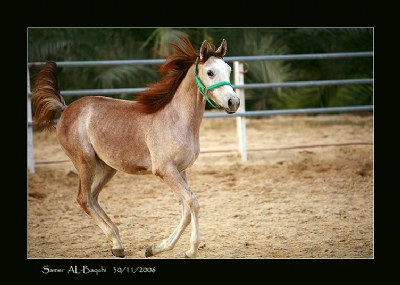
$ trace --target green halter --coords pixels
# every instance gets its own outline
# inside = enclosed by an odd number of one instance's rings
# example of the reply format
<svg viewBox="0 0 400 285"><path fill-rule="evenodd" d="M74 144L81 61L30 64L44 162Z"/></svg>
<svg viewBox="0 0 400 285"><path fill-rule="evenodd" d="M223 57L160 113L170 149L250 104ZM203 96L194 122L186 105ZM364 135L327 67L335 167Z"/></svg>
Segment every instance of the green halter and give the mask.
<svg viewBox="0 0 400 285"><path fill-rule="evenodd" d="M201 81L197 74L197 69L199 56L198 58L197 56L194 70L195 80L199 90L200 94L204 96L209 104L216 109L221 109L221 107L220 107L208 97L207 92L212 89L216 88L223 85L228 85L232 87L233 88L232 84L230 82L224 81L205 87L203 83Z"/></svg>

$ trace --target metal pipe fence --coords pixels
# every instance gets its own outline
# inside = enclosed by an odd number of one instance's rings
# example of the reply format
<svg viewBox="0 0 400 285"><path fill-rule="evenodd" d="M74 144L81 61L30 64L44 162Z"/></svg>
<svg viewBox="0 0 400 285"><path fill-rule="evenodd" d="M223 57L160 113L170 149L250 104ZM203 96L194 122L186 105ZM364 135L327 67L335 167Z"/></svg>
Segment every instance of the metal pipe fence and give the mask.
<svg viewBox="0 0 400 285"><path fill-rule="evenodd" d="M243 74L243 61L261 61L284 60L306 60L348 58L361 57L374 57L374 52L345 52L343 53L330 53L308 54L286 55L273 55L243 56L225 57L224 60L228 62L233 62L233 67L235 81L233 86L240 95L242 101L244 102L244 89L251 89L289 87L321 86L330 85L374 84L374 78L352 79L328 80L320 80L285 82L261 83L245 84ZM228 115L221 112L205 112L204 118L231 117L237 117L237 124L239 147L239 151L243 161L247 160L246 139L246 131L245 117L287 114L345 112L373 111L373 105L339 107L278 110L246 111L242 104L237 113ZM116 60L82 61L56 62L58 67L88 67L99 66L122 65L158 65L163 63L166 59L148 59L146 60ZM116 88L114 89L96 89L74 90L62 90L60 95L65 96L105 95L128 94L133 94L145 90L145 88ZM33 139L32 134L31 94L30 85L29 67L39 66L45 62L30 62L27 69L28 75L27 93L28 103L28 170L34 173Z"/></svg>

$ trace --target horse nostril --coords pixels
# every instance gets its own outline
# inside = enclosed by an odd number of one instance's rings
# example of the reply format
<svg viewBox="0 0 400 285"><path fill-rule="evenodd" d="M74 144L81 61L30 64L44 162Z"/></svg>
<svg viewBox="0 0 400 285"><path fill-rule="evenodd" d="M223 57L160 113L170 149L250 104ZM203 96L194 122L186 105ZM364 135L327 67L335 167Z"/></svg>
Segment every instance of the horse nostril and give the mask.
<svg viewBox="0 0 400 285"><path fill-rule="evenodd" d="M233 105L232 100L233 99L229 99L228 102L228 106L229 108Z"/></svg>

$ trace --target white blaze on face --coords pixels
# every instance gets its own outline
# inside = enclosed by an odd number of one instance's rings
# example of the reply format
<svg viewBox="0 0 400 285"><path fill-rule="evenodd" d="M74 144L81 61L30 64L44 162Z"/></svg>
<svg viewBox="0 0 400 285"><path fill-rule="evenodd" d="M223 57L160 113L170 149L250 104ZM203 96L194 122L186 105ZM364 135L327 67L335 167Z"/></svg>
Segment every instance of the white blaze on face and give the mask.
<svg viewBox="0 0 400 285"><path fill-rule="evenodd" d="M230 82L231 67L225 62L221 58L211 57L199 68L199 76L204 85L207 87L220 82L225 81ZM226 110L232 108L232 102L239 102L239 99L231 86L227 85L223 85L208 91L208 94L211 99ZM235 105L233 107L233 111L236 111Z"/></svg>

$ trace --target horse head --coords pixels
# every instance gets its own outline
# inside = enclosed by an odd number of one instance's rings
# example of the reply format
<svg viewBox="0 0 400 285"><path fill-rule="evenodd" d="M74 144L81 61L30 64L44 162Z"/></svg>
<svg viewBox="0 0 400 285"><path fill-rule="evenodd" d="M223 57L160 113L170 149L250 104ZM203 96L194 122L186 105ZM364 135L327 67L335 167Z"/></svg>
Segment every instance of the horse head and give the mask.
<svg viewBox="0 0 400 285"><path fill-rule="evenodd" d="M227 48L227 43L225 39L223 39L221 44L215 51L210 44L205 40L203 42L200 49L200 55L196 61L195 74L195 78L200 92L214 108L223 108L229 114L236 112L240 104L240 100L233 88L230 82L231 67L223 60L223 56L226 54Z"/></svg>

